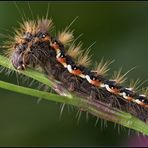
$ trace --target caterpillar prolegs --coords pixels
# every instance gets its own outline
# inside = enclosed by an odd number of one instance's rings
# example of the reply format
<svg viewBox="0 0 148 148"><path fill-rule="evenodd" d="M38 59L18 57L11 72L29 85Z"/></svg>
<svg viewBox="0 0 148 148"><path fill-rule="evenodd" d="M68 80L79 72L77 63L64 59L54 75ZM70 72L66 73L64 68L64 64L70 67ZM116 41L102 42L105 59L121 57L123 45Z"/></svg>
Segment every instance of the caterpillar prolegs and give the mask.
<svg viewBox="0 0 148 148"><path fill-rule="evenodd" d="M7 54L11 60L14 67L19 70L25 70L29 66L35 67L37 65L41 66L46 73L62 83L64 87L73 92L89 100L97 102L97 100L101 100L102 102L111 104L113 107L118 108L124 111L129 112L145 122L147 122L148 108L148 104L147 89L142 92L136 92L132 86L124 86L123 83L125 79L126 74L122 75L120 71L111 79L106 76L106 72L108 71L108 66L113 62L104 62L102 59L99 64L93 69L89 67L91 63L91 57L89 54L89 50L81 50L81 42L77 46L74 42L73 30L72 32L67 28L63 31L57 34L56 36L52 35L51 31L53 28L53 23L51 19L46 18L42 18L38 20L33 20L25 21L20 25L20 29L17 30L15 34L11 39L9 43L5 44L8 48Z"/></svg>

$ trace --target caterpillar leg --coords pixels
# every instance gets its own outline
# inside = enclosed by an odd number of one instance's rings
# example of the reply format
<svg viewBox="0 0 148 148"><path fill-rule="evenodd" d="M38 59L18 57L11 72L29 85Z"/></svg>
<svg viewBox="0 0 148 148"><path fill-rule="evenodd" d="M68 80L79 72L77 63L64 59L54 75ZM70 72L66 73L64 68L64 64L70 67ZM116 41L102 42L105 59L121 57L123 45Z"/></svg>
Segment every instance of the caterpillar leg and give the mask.
<svg viewBox="0 0 148 148"><path fill-rule="evenodd" d="M58 80L61 80L61 75L62 71L61 67L58 66L60 65L55 65L54 68L51 69L51 72L54 77Z"/></svg>
<svg viewBox="0 0 148 148"><path fill-rule="evenodd" d="M82 91L87 94L88 98L87 96L88 100L96 100L97 98L97 88L88 83L87 81L83 81L80 86L79 86Z"/></svg>
<svg viewBox="0 0 148 148"><path fill-rule="evenodd" d="M121 109L121 105L119 100L120 98L115 97L117 96L111 95L107 98L105 99L108 99L108 102L111 107L115 107Z"/></svg>
<svg viewBox="0 0 148 148"><path fill-rule="evenodd" d="M93 85L90 90L90 94L88 98L90 100L96 100L97 98L97 94L96 89Z"/></svg>
<svg viewBox="0 0 148 148"><path fill-rule="evenodd" d="M76 83L75 82L71 82L69 85L68 90L72 92L73 91L74 91L76 87Z"/></svg>
<svg viewBox="0 0 148 148"><path fill-rule="evenodd" d="M23 59L23 53L21 53L18 51L17 51L13 53L11 59L13 65L15 69L20 70L24 70L26 68L26 64Z"/></svg>

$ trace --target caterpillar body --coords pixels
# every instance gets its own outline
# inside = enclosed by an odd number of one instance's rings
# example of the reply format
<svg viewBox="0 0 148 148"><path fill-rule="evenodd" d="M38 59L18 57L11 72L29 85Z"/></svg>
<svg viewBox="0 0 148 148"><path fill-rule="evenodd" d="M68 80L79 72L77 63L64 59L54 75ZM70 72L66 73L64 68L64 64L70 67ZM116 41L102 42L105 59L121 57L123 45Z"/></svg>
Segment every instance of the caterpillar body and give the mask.
<svg viewBox="0 0 148 148"><path fill-rule="evenodd" d="M108 79L105 75L108 70L108 66L113 62L105 62L101 61L97 67L93 70L88 68L90 64L91 60L89 55L89 51L81 51L81 44L75 45L72 41L74 40L73 31L71 31L67 28L62 32L55 37L51 36L51 31L53 28L53 23L51 19L43 18L36 21L32 20L26 21L21 24L20 29L16 30L15 36L11 38L9 42L6 43L6 47L9 47L6 53L11 60L14 67L19 70L25 70L29 66L36 67L34 66L38 65L43 68L46 73L62 83L63 87L83 97L92 101L97 102L98 99L106 103L110 103L114 107L130 113L147 123L148 117L148 104L147 89L141 93L136 92L132 87L121 86L125 79L125 75L121 75L121 71L118 72L113 79Z"/></svg>

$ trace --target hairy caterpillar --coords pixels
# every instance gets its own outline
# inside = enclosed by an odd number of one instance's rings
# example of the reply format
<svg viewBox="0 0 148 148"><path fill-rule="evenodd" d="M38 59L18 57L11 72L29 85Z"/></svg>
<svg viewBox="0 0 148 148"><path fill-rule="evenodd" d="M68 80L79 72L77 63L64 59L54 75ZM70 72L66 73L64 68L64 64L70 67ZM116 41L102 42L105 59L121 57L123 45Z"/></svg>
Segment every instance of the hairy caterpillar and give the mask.
<svg viewBox="0 0 148 148"><path fill-rule="evenodd" d="M50 30L52 22L46 18L38 21L28 21L23 24L20 30L20 34L16 34L15 39L11 43L10 47L12 47L9 53L10 57L15 68L20 69L25 69L29 65L35 66L39 64L49 75L53 75L55 79L56 79L62 82L66 88L77 93L86 95L85 97L94 101L100 99L107 103L111 103L115 107L128 111L132 113L146 122L147 116L146 118L147 112L147 100L146 96L141 95L133 93L130 89L126 89L126 87L121 86L116 83L107 79L104 76L106 70L107 72L107 67L104 65L109 65L109 63L104 64L100 64L96 70L90 70L85 67L89 65L89 56L87 51L83 56L79 46L74 46L67 50L68 46L66 46L67 42L71 44L70 41L73 37L73 33L67 30L65 30L56 38L50 34ZM137 113L137 108L141 111ZM83 57L83 60L80 59ZM77 58L74 60L72 59Z"/></svg>

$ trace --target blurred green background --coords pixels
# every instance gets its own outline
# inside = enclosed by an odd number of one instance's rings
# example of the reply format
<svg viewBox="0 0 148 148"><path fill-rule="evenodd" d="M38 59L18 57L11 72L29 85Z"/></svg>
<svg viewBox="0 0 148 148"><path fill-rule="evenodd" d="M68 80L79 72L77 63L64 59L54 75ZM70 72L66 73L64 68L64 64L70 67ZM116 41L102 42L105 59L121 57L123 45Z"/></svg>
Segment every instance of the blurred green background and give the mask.
<svg viewBox="0 0 148 148"><path fill-rule="evenodd" d="M99 61L103 56L105 60L111 60L115 59L115 62L111 66L110 75L116 70L122 67L124 73L136 65L136 69L129 73L128 76L129 80L139 78L142 80L148 79L147 75L148 71L147 67L148 45L148 2L50 2L50 8L49 13L55 24L56 32L63 29L72 22L75 17L79 16L78 20L71 26L71 29L75 29L74 35L76 37L83 33L83 35L80 39L84 44L83 48L88 48L92 43L96 41L95 45L92 48L91 52L93 55L93 61ZM42 100L38 103L36 98L0 89L0 146L110 146L126 146L132 137L126 128L116 126L112 123L107 122L107 127L105 122L99 119L97 126L95 126L96 118L89 115L88 121L86 119L86 114L82 113L81 119L77 122L76 114L78 110L74 110L70 107L66 106L60 119L60 109L61 105L53 102ZM13 33L13 27L17 28L23 14L24 13L27 17L31 18L31 14L27 2L16 2L21 12L21 15L15 6L14 2L0 2L0 32L7 35ZM35 19L39 16L45 16L47 10L48 2L29 2L31 8ZM0 75L1 80L3 80L17 84L16 74L12 74L11 76L6 76L3 72ZM22 84L22 78L19 77L18 80L21 85L29 85L27 84ZM1 44L6 39L0 38ZM33 84L34 88L38 86L38 84Z"/></svg>

